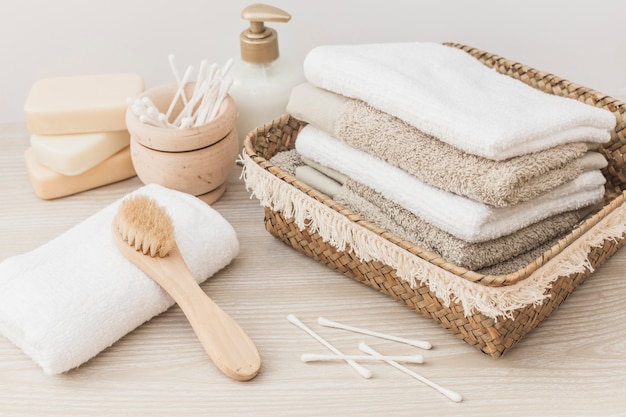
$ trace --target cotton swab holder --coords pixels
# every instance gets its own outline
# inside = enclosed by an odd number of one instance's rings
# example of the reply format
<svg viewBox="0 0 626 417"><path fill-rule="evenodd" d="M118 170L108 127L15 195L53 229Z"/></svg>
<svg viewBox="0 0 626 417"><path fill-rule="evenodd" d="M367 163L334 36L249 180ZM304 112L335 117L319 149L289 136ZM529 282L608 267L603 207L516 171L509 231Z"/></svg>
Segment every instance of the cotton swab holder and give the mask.
<svg viewBox="0 0 626 417"><path fill-rule="evenodd" d="M186 104L181 100L172 100L181 93L177 83L155 87L147 91L134 102L129 102L129 107L126 113L126 124L131 136L131 157L138 176L145 184L154 183L197 196L210 204L218 200L225 190L225 182L235 165L239 149L235 124L237 112L234 102L228 94L222 94L221 102L213 119L196 126L191 111L184 109ZM184 94L191 102L197 89L194 82L185 84ZM203 103L197 98L195 111ZM177 126L172 123L179 117ZM215 96L219 96L217 90Z"/></svg>

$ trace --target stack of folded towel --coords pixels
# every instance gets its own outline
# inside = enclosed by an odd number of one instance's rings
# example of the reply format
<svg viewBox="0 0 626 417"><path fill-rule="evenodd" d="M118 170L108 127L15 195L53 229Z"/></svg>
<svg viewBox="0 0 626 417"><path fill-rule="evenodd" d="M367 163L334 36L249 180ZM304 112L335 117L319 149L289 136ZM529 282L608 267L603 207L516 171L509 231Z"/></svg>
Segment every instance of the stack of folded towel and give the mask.
<svg viewBox="0 0 626 417"><path fill-rule="evenodd" d="M546 94L488 68L464 51L431 42L317 47L307 55L303 69L309 82L293 89L287 111L295 117L309 123L299 134L294 155L276 155L275 163L291 170L299 179L319 189L369 220L463 267L477 270L505 262L520 256L534 256L545 244L567 232L603 197L605 180L600 170L606 166L606 159L593 149L608 141L616 120L610 112L569 99Z"/></svg>

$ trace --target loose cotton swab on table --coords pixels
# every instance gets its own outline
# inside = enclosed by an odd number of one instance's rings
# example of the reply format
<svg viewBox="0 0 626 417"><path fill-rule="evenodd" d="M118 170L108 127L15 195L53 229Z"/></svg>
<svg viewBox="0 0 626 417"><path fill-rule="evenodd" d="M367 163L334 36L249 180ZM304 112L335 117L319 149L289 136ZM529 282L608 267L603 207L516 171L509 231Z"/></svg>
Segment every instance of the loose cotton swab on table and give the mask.
<svg viewBox="0 0 626 417"><path fill-rule="evenodd" d="M406 344L427 350L432 348L432 344L430 342L417 340L408 339L391 335L367 330L339 323L319 316L318 323L323 326L346 330L376 337Z"/></svg>
<svg viewBox="0 0 626 417"><path fill-rule="evenodd" d="M399 370L409 375L432 388L436 390L445 396L452 401L457 402L463 401L461 395L453 391L443 387L431 381L424 377L392 360L386 360L385 362ZM364 343L359 343L359 349L364 352L371 355L381 356L380 353Z"/></svg>
<svg viewBox="0 0 626 417"><path fill-rule="evenodd" d="M335 355L321 354L305 353L301 355L301 359L303 362L326 361L352 360L369 362L382 361L388 361L390 360L398 362L421 364L424 360L423 356L419 355L399 356L401 355L391 356L365 355Z"/></svg>
<svg viewBox="0 0 626 417"><path fill-rule="evenodd" d="M307 333L319 342L330 350L337 355L343 355L341 352L307 326L294 315L292 314L287 315L287 320L301 329ZM372 378L372 373L370 371L351 359L344 360L357 371L362 377L367 378Z"/></svg>

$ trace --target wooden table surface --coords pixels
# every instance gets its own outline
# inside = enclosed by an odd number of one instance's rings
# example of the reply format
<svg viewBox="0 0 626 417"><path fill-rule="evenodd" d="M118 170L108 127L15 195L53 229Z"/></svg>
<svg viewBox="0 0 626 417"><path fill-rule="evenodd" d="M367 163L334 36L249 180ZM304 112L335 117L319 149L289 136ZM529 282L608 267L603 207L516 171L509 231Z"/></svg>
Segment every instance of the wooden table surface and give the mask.
<svg viewBox="0 0 626 417"><path fill-rule="evenodd" d="M58 376L49 376L8 340L0 336L0 416L284 416L410 416L626 416L626 327L626 251L620 251L575 291L559 310L524 338L515 348L500 359L489 358L455 336L397 302L310 259L270 236L263 227L263 207L245 191L238 166L229 181L226 193L214 206L236 229L242 250L234 262L202 284L204 290L245 328L256 343L263 359L259 376L248 382L233 381L220 373L205 354L177 305L135 330L79 368ZM30 138L24 124L0 125L0 189L3 197L0 212L0 260L38 247L120 197L143 184L136 178L54 201L39 200L31 189L22 156ZM291 312L346 353L358 353L357 344L363 340L387 354L418 354L418 349L315 324L319 315L351 325L431 342L435 348L423 352L427 363L409 366L417 373L461 394L465 401L455 404L429 387L383 363L367 364L375 376L365 380L344 363L301 363L301 353L327 353L324 347L285 319Z"/></svg>

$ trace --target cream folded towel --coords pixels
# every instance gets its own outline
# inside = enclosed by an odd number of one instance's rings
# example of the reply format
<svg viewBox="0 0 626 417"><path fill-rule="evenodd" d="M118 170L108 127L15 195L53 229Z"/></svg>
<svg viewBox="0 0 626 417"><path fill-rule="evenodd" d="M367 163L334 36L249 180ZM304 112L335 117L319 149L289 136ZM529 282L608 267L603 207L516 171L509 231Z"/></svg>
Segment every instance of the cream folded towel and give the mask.
<svg viewBox="0 0 626 417"><path fill-rule="evenodd" d="M173 305L173 300L151 279L124 257L117 249L112 239L111 222L122 200L118 200L37 249L24 254L5 259L0 265L0 332L19 347L49 374L58 374L79 366L143 323ZM167 209L174 223L176 240L185 261L196 280L202 282L227 265L238 254L239 246L235 230L217 211L193 196L152 184L143 187L133 193L149 195Z"/></svg>
<svg viewBox="0 0 626 417"><path fill-rule="evenodd" d="M367 220L405 240L439 255L450 262L470 270L479 270L490 266L492 272L496 270L500 273L509 273L519 269L520 264L527 264L546 250L543 244L561 236L570 231L587 213L584 209L557 214L502 237L484 242L472 243L461 240L427 222L366 186L348 178L342 183L336 181L323 172L317 170L314 166L302 165L295 150L281 152L285 157L273 157L270 162L288 171L290 167L283 168L283 161L296 161L292 166L298 165L295 170L295 176L304 183L328 195L336 201ZM531 259L524 255L530 252Z"/></svg>
<svg viewBox="0 0 626 417"><path fill-rule="evenodd" d="M571 142L607 142L610 138L609 130L615 126L616 119L609 111L590 106L572 99L546 94L519 81L490 69L464 51L436 43L409 42L354 45L336 45L316 47L307 54L304 64L304 73L309 82L321 88L364 101L373 107L395 116L437 138L469 153L496 160L502 160Z"/></svg>
<svg viewBox="0 0 626 417"><path fill-rule="evenodd" d="M327 134L311 125L307 125L300 131L295 147L299 154L340 172L357 181L373 189L428 222L460 239L470 242L481 242L504 236L538 221L559 213L574 210L591 205L601 200L604 194L605 177L597 170L584 173L572 181L562 185L549 192L529 201L509 207L497 208L456 195L428 185L408 173L366 153L353 148Z"/></svg>
<svg viewBox="0 0 626 417"><path fill-rule="evenodd" d="M583 143L569 143L545 150L500 161L496 161L467 153L435 138L391 115L380 111L357 99L351 99L314 86L308 82L292 89L286 112L299 119L307 122L354 147L368 153L412 174L427 184L498 207L508 206L532 199L573 179L583 172L583 163L591 162L596 169L604 168L608 162L598 153L582 158L588 147Z"/></svg>
<svg viewBox="0 0 626 417"><path fill-rule="evenodd" d="M334 199L337 194L340 193L343 187L342 183L335 180L318 170L308 165L297 166L295 170L295 177L306 184L327 195Z"/></svg>

